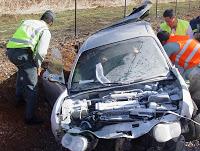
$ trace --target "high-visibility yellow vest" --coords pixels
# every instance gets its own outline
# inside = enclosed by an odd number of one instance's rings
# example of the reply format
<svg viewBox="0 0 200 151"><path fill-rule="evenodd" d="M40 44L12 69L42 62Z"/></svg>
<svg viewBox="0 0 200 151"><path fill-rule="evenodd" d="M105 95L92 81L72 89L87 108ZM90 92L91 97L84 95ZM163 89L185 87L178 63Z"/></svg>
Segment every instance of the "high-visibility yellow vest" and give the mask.
<svg viewBox="0 0 200 151"><path fill-rule="evenodd" d="M35 55L35 49L40 39L40 37L42 33L44 30L48 30L48 26L47 25L44 21L38 20L25 20L27 21L23 21L19 28L17 29L12 38L11 38L7 44L7 48L31 48L32 52L33 50L33 55Z"/></svg>
<svg viewBox="0 0 200 151"><path fill-rule="evenodd" d="M187 31L189 26L189 22L184 20L178 19L178 21L175 35L187 35ZM171 28L168 26L166 22L162 23L160 26L161 30L166 31L171 34L172 32Z"/></svg>

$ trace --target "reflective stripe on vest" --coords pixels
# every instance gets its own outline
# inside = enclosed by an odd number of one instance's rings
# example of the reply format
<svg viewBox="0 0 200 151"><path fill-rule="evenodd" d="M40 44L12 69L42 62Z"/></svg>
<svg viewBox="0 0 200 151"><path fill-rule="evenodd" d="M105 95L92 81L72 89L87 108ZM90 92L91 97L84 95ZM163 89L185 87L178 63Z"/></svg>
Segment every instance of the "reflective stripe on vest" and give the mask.
<svg viewBox="0 0 200 151"><path fill-rule="evenodd" d="M190 44L192 40L191 38L190 41L189 39L181 50L176 56L176 57L175 61L178 62L179 62L180 58L187 49Z"/></svg>
<svg viewBox="0 0 200 151"><path fill-rule="evenodd" d="M38 33L42 31L40 30L46 29L43 27L41 27L37 29L31 34L30 38L31 36L31 39L29 40L24 40L17 38L12 38L8 41L19 43L32 45L33 48L35 48L35 46L33 40L35 37L35 35L36 37Z"/></svg>
<svg viewBox="0 0 200 151"><path fill-rule="evenodd" d="M34 45L32 43L32 41L23 40L14 38L11 38L10 41L17 43L29 44L33 46L34 47Z"/></svg>
<svg viewBox="0 0 200 151"><path fill-rule="evenodd" d="M170 58L172 61L185 69L188 69L193 67L199 64L200 62L200 45L196 40L192 39L188 40L184 42L182 41L176 43L179 43L180 49L176 54L172 54L170 57ZM183 44L184 43L186 44Z"/></svg>
<svg viewBox="0 0 200 151"><path fill-rule="evenodd" d="M30 47L33 52L33 56L35 53L35 48L40 38L41 34L43 31L44 30L48 30L48 27L43 25L44 26L38 27L40 28L35 28L30 25L27 25L22 23L20 27L17 30L13 36L9 41L7 45L7 48L21 48Z"/></svg>
<svg viewBox="0 0 200 151"><path fill-rule="evenodd" d="M188 68L189 64L189 63L195 55L200 48L200 43L198 46L197 44L195 48L186 60L184 66L184 68Z"/></svg>

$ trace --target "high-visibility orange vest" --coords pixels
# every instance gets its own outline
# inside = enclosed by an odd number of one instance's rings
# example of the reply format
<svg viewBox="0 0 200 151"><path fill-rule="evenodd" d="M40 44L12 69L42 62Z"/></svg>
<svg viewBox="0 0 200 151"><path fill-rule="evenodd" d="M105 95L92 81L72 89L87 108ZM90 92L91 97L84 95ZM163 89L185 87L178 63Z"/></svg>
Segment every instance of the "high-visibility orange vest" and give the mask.
<svg viewBox="0 0 200 151"><path fill-rule="evenodd" d="M189 36L178 36L174 35L176 36L170 36L169 40L166 42L175 42L179 44L180 50L175 53L174 53L170 56L170 60L174 63L176 62L177 64L185 69L188 69L197 66L199 63L200 65L200 43L197 41L193 39L189 39Z"/></svg>
<svg viewBox="0 0 200 151"><path fill-rule="evenodd" d="M177 35L171 34L167 42L171 42L184 41L190 39L190 36L188 35Z"/></svg>

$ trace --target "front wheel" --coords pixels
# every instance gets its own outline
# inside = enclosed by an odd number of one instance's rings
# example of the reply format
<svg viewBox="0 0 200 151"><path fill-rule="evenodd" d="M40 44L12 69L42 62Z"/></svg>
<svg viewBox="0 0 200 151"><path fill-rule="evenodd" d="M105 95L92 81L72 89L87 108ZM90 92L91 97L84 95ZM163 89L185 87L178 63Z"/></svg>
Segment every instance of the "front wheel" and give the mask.
<svg viewBox="0 0 200 151"><path fill-rule="evenodd" d="M117 140L116 138L115 145L115 151L134 151L132 149L131 140L126 138L118 138Z"/></svg>
<svg viewBox="0 0 200 151"><path fill-rule="evenodd" d="M186 139L186 141L188 141L200 139L200 125L197 124L191 121L190 121L188 126L189 128L189 132L185 135ZM192 121L193 120L198 123L200 124L200 113L197 113L196 115L192 117Z"/></svg>

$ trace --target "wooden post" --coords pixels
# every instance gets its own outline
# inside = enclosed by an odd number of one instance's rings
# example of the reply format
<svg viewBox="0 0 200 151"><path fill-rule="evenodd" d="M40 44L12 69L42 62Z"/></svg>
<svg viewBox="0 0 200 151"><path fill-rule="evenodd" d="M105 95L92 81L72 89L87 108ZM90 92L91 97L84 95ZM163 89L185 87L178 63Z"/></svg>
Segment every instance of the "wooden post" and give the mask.
<svg viewBox="0 0 200 151"><path fill-rule="evenodd" d="M200 7L200 0L199 1L199 9Z"/></svg>
<svg viewBox="0 0 200 151"><path fill-rule="evenodd" d="M156 0L156 19L158 16L158 0Z"/></svg>
<svg viewBox="0 0 200 151"><path fill-rule="evenodd" d="M177 0L174 1L176 1L175 4L175 14L177 17L177 7L178 3L177 5Z"/></svg>
<svg viewBox="0 0 200 151"><path fill-rule="evenodd" d="M74 11L75 15L75 21L74 19L75 23L75 28L74 26L75 30L74 28L75 32L74 30L75 34L75 40L77 36L77 0L75 0L75 13Z"/></svg>
<svg viewBox="0 0 200 151"><path fill-rule="evenodd" d="M191 0L189 0L189 11L191 8Z"/></svg>
<svg viewBox="0 0 200 151"><path fill-rule="evenodd" d="M125 0L124 11L124 19L126 17L126 13L127 5L127 0Z"/></svg>

